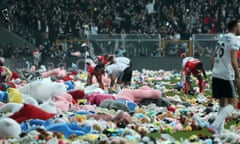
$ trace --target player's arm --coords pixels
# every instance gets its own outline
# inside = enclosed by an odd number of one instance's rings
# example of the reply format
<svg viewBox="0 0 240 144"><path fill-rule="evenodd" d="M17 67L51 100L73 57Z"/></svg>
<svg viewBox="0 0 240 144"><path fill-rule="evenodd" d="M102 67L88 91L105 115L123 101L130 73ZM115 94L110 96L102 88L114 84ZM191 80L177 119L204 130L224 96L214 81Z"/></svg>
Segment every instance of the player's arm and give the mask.
<svg viewBox="0 0 240 144"><path fill-rule="evenodd" d="M211 57L211 59L210 68L213 69L215 60L216 52L216 51L215 49Z"/></svg>
<svg viewBox="0 0 240 144"><path fill-rule="evenodd" d="M237 54L238 50L232 49L231 52L231 61L233 69L234 69L235 75L236 80L239 80L240 76L239 78L238 64L237 59Z"/></svg>
<svg viewBox="0 0 240 144"><path fill-rule="evenodd" d="M202 71L204 77L206 80L207 77L204 66L203 66L201 71Z"/></svg>

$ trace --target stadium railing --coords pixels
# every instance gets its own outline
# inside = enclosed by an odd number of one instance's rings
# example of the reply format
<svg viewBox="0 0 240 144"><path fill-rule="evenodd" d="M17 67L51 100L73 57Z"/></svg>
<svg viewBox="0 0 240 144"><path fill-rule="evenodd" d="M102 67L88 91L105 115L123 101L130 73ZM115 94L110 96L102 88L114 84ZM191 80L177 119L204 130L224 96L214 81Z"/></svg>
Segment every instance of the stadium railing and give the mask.
<svg viewBox="0 0 240 144"><path fill-rule="evenodd" d="M221 34L193 34L192 39L193 56L198 57L211 57L211 55L217 44L217 40L223 35Z"/></svg>

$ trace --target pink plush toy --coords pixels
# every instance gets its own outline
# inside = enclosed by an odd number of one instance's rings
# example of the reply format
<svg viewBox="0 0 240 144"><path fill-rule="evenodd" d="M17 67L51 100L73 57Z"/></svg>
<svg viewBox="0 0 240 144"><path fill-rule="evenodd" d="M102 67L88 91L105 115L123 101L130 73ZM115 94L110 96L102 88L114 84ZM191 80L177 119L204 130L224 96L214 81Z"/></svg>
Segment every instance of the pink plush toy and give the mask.
<svg viewBox="0 0 240 144"><path fill-rule="evenodd" d="M120 99L128 100L129 101L134 102L135 98L134 100L134 97L132 93L132 90L130 89L123 89L117 94L117 98Z"/></svg>
<svg viewBox="0 0 240 144"><path fill-rule="evenodd" d="M94 105L81 105L78 107L78 111L91 111L96 113L97 111L97 107Z"/></svg>
<svg viewBox="0 0 240 144"><path fill-rule="evenodd" d="M58 110L66 112L70 110L69 109L71 104L67 99L66 101L66 98L60 96L56 96L54 102L55 100L55 104Z"/></svg>
<svg viewBox="0 0 240 144"><path fill-rule="evenodd" d="M110 79L107 75L107 74L103 75L102 76L102 80L104 87L110 87L111 80ZM96 77L93 77L93 78L92 82L95 83L97 83Z"/></svg>
<svg viewBox="0 0 240 144"><path fill-rule="evenodd" d="M76 103L72 96L71 95L67 93L63 93L63 94L59 96L55 96L54 100L57 108L59 110L67 112L71 107L72 106Z"/></svg>
<svg viewBox="0 0 240 144"><path fill-rule="evenodd" d="M159 90L155 90L147 86L144 86L140 88L135 90L128 89L124 89L118 93L117 98L131 101L137 103L141 102L143 99L147 98L156 99L160 98L162 94L161 93Z"/></svg>
<svg viewBox="0 0 240 144"><path fill-rule="evenodd" d="M116 97L112 95L107 94L95 93L93 94L91 94L87 96L87 99L90 105L91 103L91 105L96 104L98 106L105 100L107 99L114 100L116 99Z"/></svg>
<svg viewBox="0 0 240 144"><path fill-rule="evenodd" d="M64 77L66 74L66 70L63 68L55 68L57 69L53 69L46 72L44 72L41 74L42 78L50 77L51 76L60 77Z"/></svg>

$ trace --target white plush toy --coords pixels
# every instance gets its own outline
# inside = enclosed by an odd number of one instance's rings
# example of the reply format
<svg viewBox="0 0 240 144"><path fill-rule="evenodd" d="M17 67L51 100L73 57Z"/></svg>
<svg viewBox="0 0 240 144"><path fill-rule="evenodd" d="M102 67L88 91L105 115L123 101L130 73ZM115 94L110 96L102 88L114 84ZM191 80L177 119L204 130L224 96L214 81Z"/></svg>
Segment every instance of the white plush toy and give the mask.
<svg viewBox="0 0 240 144"><path fill-rule="evenodd" d="M64 83L62 83L52 82L53 86L53 96L59 96L67 92L67 89Z"/></svg>
<svg viewBox="0 0 240 144"><path fill-rule="evenodd" d="M43 110L50 113L55 113L56 114L57 113L57 109L55 103L54 102L49 100L50 101L47 101L41 104L40 105L39 107Z"/></svg>
<svg viewBox="0 0 240 144"><path fill-rule="evenodd" d="M8 103L0 107L0 112L3 113L14 113L20 110L23 105L24 104L14 103Z"/></svg>
<svg viewBox="0 0 240 144"><path fill-rule="evenodd" d="M88 86L84 89L84 93L87 95L94 93L104 93L104 90L100 88L99 89L99 85L100 84L97 83L93 84L89 86Z"/></svg>
<svg viewBox="0 0 240 144"><path fill-rule="evenodd" d="M21 132L21 128L19 124L14 120L10 118L4 117L5 118L0 118L0 126L1 124L0 133L0 139L14 138L18 138Z"/></svg>
<svg viewBox="0 0 240 144"><path fill-rule="evenodd" d="M28 104L32 104L33 105L38 106L38 102L36 101L37 100L32 97L28 95L24 94L22 94L24 101L24 103Z"/></svg>
<svg viewBox="0 0 240 144"><path fill-rule="evenodd" d="M74 84L74 90L84 90L84 84L80 81L75 81Z"/></svg>
<svg viewBox="0 0 240 144"><path fill-rule="evenodd" d="M60 83L53 82L48 78L46 78L46 79L34 81L35 82L30 83L19 89L22 94L24 94L28 95L32 97L38 101L38 103L42 103L49 100L52 100L54 96L60 95L66 92L66 88L64 84Z"/></svg>

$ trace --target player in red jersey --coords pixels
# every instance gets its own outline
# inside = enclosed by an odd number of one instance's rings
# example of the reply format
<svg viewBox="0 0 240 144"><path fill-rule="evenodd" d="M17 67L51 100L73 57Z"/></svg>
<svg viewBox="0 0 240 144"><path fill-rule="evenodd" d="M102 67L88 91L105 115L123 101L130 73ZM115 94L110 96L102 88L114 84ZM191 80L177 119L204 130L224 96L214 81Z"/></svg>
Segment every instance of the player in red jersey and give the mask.
<svg viewBox="0 0 240 144"><path fill-rule="evenodd" d="M198 84L200 93L203 93L204 91L205 80L204 82L202 75L202 73L205 79L207 78L203 64L200 60L192 57L187 57L183 56L182 64L183 74L185 79L184 92L185 94L189 94L189 87L191 86L190 81L190 79L191 75L192 75L198 79Z"/></svg>

